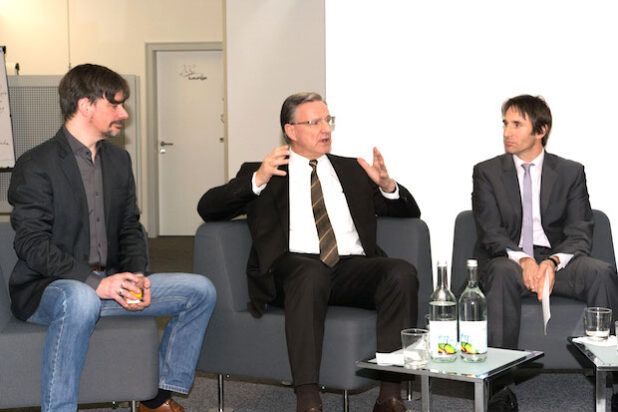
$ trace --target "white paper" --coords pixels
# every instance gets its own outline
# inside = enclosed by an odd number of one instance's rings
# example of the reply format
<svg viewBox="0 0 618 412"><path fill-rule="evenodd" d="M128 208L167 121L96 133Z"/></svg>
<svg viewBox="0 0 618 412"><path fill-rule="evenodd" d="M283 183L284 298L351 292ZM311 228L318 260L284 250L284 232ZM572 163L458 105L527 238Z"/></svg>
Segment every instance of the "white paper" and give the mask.
<svg viewBox="0 0 618 412"><path fill-rule="evenodd" d="M549 275L548 271L546 271L544 284L542 296L542 305L544 325L544 334L547 335L547 326L548 322L551 318L550 306Z"/></svg>
<svg viewBox="0 0 618 412"><path fill-rule="evenodd" d="M404 366L404 361L403 352L401 349L390 353L382 353L376 352L376 362L380 365L393 365Z"/></svg>

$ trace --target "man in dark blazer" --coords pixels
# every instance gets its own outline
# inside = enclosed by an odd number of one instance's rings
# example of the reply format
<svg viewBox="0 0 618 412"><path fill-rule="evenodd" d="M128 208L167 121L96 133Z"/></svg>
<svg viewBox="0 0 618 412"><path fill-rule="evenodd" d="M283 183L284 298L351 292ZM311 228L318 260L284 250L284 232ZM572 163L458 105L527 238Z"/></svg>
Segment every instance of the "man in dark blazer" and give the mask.
<svg viewBox="0 0 618 412"><path fill-rule="evenodd" d="M13 207L11 222L15 232L15 248L18 259L10 280L12 310L18 319L48 326L42 361L42 411L75 411L77 407L79 379L88 347L89 338L100 316L172 316L161 343L159 389L158 397L140 404L140 411L183 411L182 407L170 398L170 391L189 393L204 334L217 295L211 282L203 276L173 273L144 276L147 264L146 240L140 224L130 157L126 151L105 141L105 137L119 134L128 115L122 104L129 96L128 83L116 73L99 65L84 64L71 69L62 79L59 86L60 103L65 122L55 137L28 151L19 158L13 171L8 196Z"/></svg>
<svg viewBox="0 0 618 412"><path fill-rule="evenodd" d="M297 398L297 411L319 411L321 407L318 384L325 316L328 304L373 308L377 310L377 351L388 352L401 348L400 330L414 325L416 320L418 282L415 268L405 261L387 258L376 242L376 215L419 217L420 211L412 195L389 176L380 153L375 148L373 166L361 159L347 158L329 154L334 121L321 97L315 93L298 93L287 98L282 107L280 121L288 145L276 148L260 163L244 163L236 177L225 185L209 190L199 202L198 211L205 221L227 219L246 213L253 243L248 264L249 308L253 316L262 316L268 303L284 307L286 320L286 336L290 362ZM404 411L399 382L383 382L374 411ZM324 219L328 221L327 229L321 226Z"/></svg>
<svg viewBox="0 0 618 412"><path fill-rule="evenodd" d="M488 342L490 346L517 348L519 333L522 297L535 294L541 302L546 279L551 294L575 298L593 306L610 307L616 315L618 308L618 280L615 267L590 257L593 225L593 218L588 196L584 167L580 164L546 152L544 148L551 130L552 120L550 109L542 98L524 95L509 99L503 104L502 111L504 127L503 140L506 153L478 164L474 167L472 202L478 237L475 251L481 270L481 283L487 295L488 313Z"/></svg>

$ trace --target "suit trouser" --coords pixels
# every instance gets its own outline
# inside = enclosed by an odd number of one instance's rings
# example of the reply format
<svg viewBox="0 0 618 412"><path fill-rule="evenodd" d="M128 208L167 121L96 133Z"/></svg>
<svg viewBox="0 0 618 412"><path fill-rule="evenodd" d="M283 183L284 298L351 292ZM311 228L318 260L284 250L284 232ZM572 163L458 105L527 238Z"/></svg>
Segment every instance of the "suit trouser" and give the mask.
<svg viewBox="0 0 618 412"><path fill-rule="evenodd" d="M517 348L519 333L521 313L521 298L525 296L537 296L537 294L528 291L523 282L522 268L518 264L504 256L489 260L481 269L481 284L487 298L488 318L488 345L494 347ZM616 268L603 261L586 256L579 256L572 259L566 267L556 272L552 295L569 297L585 302L589 306L598 306L611 308L614 313L618 313L618 276L616 272ZM547 258L551 252L548 248L535 248L535 259L539 262Z"/></svg>
<svg viewBox="0 0 618 412"><path fill-rule="evenodd" d="M382 352L390 352L401 348L400 330L416 325L418 284L417 273L413 265L403 260L383 257L343 256L335 266L331 268L322 263L317 255L286 253L273 264L272 268L277 288L277 296L273 304L283 307L285 312L285 324L288 353L294 385L318 383L323 341L325 319L328 305L349 306L377 310L377 351Z"/></svg>

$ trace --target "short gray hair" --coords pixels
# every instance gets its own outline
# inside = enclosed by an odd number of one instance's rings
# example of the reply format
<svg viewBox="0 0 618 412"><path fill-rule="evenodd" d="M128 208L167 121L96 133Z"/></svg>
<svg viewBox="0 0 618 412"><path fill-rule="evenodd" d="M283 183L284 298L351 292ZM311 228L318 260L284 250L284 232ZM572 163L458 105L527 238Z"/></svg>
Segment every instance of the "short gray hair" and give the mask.
<svg viewBox="0 0 618 412"><path fill-rule="evenodd" d="M302 92L293 94L286 98L282 106L280 116L280 121L284 139L288 145L291 141L285 131L285 125L293 122L295 117L297 107L302 104L317 101L325 103L320 94L313 92Z"/></svg>

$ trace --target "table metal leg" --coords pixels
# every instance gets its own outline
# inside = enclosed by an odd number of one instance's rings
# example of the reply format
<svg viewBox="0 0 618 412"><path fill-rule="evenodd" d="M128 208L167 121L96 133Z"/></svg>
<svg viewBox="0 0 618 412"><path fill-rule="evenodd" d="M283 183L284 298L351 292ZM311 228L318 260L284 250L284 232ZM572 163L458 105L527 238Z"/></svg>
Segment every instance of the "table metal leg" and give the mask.
<svg viewBox="0 0 618 412"><path fill-rule="evenodd" d="M488 383L485 379L484 381L474 383L474 412L487 412L488 392Z"/></svg>
<svg viewBox="0 0 618 412"><path fill-rule="evenodd" d="M404 398L408 401L412 401L413 399L413 382L411 379L406 381L406 398Z"/></svg>
<svg viewBox="0 0 618 412"><path fill-rule="evenodd" d="M603 371L599 371L597 368L596 373L596 386L595 390L596 394L595 393L596 403L596 412L606 412L606 388L607 372Z"/></svg>
<svg viewBox="0 0 618 412"><path fill-rule="evenodd" d="M431 405L429 376L425 375L421 375L421 391L422 407L422 411L426 412L430 412L431 408Z"/></svg>

